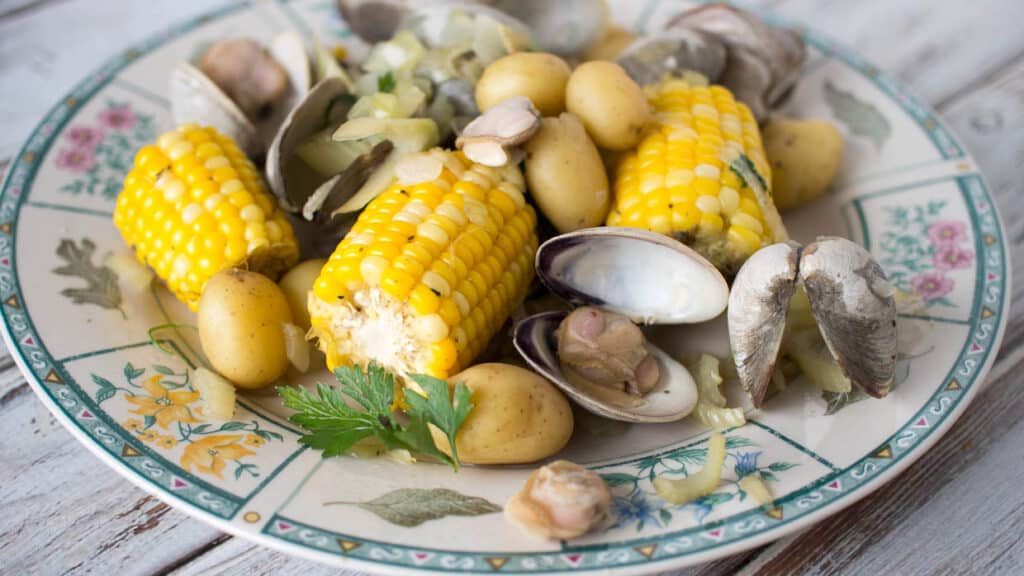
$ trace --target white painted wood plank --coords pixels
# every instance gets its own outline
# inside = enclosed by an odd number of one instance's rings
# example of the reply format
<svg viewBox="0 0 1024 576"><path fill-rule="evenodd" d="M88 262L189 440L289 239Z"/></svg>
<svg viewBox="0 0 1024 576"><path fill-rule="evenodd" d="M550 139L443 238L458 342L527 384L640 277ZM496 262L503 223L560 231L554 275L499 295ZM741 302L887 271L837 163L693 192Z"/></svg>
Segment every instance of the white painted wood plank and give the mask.
<svg viewBox="0 0 1024 576"><path fill-rule="evenodd" d="M797 20L859 50L873 63L907 83L914 92L930 103L937 104L977 82L987 74L1024 55L1024 36L1019 29L1024 17L1024 2L1017 0L978 0L971 2L956 0L864 0L853 2L846 0L782 0L773 6L772 10Z"/></svg>
<svg viewBox="0 0 1024 576"><path fill-rule="evenodd" d="M0 160L14 155L42 116L80 80L117 53L178 22L211 10L221 3L207 0L172 0L137 2L106 0L72 0L63 2L51 2L41 6L16 12L0 21L0 113Z"/></svg>
<svg viewBox="0 0 1024 576"><path fill-rule="evenodd" d="M991 186L1001 193L999 206L1004 219L1008 221L1024 218L1024 211L1020 210L1021 202L1020 194L1024 190L1021 171L1024 166L1024 57L993 79L984 89L953 102L944 111L946 119L977 161Z"/></svg>
<svg viewBox="0 0 1024 576"><path fill-rule="evenodd" d="M27 388L14 386L6 407L1 407L4 417L0 427L5 439L0 455L0 501L8 502L13 490L24 490L16 483L39 487L28 510L19 499L13 518L37 518L50 510L55 536L39 535L22 519L25 535L11 535L10 519L0 529L0 553L5 554L4 568L15 568L39 561L47 573L70 570L109 573L145 572L182 563L194 551L215 542L216 533L204 525L160 506L156 500L144 500L144 495L101 464L49 418L41 404L30 397ZM952 2L914 3L908 2L814 3L801 0L780 2L779 11L825 30L832 36L856 45L882 66L911 81L917 91L934 101L953 94L996 63L1019 52L1006 51L1018 38L1004 42L1001 28L981 39L955 34L943 38L935 32L976 30L983 11L1011 21L1021 21L1006 15L1021 4L1005 1L993 11L991 2L976 3L964 24L946 10ZM82 34L66 34L67 21L62 28L45 22L32 27L40 36L21 34L19 42L52 47L45 57L33 50L12 49L11 31L18 28L0 19L0 96L7 104L0 112L0 120L8 130L0 138L0 158L11 153L50 104L86 72L117 51L151 33L139 26L155 31L184 16L183 10L202 11L210 7L199 2L147 3L148 19L122 14L120 19L109 17L120 10L130 12L131 4L75 0L53 6L69 10ZM1007 147L1000 142L1020 142L1020 123L1024 113L1018 77L1011 75L1002 92L985 92L975 100L967 98L952 106L952 124L965 137L996 189L1010 189L1022 158L1020 148ZM327 573L325 568L232 538L181 567L181 573L254 573ZM966 470L963 474L974 474L974 466L983 467L1002 449L1002 439L990 446L974 449L980 453L971 460L957 454L958 446L939 445L926 459L943 457ZM1001 382L1006 382L1020 367L1020 361L1000 360L990 388L972 411L1005 402L1003 397L982 403ZM928 518L949 524L958 521L955 515L944 516L927 505L918 512L907 512L902 527L915 527ZM971 130L974 125L986 126L985 116L971 117L966 111L985 110L987 105L1004 116L999 131ZM960 483L939 489L939 501L973 507L980 496L970 491L954 492L947 501L943 495ZM34 78L23 69L30 65L7 56L13 53L46 65L50 78ZM954 534L947 530L932 535L939 547L962 552ZM862 542L858 558L885 554L886 542ZM1008 209L1005 199L1001 204L1004 216L1019 239L1024 230L1013 224L1021 219L1021 210ZM27 82L18 81L25 94L8 95L10 71L28 75ZM73 552L110 542L116 543L99 558ZM29 420L9 416L15 408L27 403L35 407ZM887 22L887 10L902 11L905 27ZM7 447L13 444L52 455L30 457ZM928 65L908 75L902 71L926 56L933 58ZM7 110L16 110L25 132L18 134L17 124L3 117ZM31 419L49 422L44 441L36 439L41 433ZM945 48L934 50L926 40L933 35ZM1003 557L1020 560L1020 555L1011 546ZM1020 340L1024 334L1018 327L1006 340ZM86 50L108 50L100 55L80 56ZM998 467L983 468L990 476L1004 472ZM136 527L146 527L155 515L157 526L136 532ZM1019 524L1007 526L1010 535L1022 531ZM903 50L914 51L918 60L900 55ZM909 49L902 47L904 35L910 33ZM95 26L90 16L107 17ZM51 94L51 100L40 102L39 94ZM191 539L188 535L202 532L206 537ZM846 531L843 538L857 537L856 532ZM58 517L53 515L51 505L62 510ZM937 27L932 19L941 18L946 23ZM226 562L238 569L217 568ZM9 564L13 549L18 563ZM103 491L117 494L117 498L101 495ZM192 543L194 547L178 547L181 542ZM1019 452L1007 453L1020 462ZM7 476L10 470L18 470L18 476ZM162 564L176 553L180 558ZM995 438L1012 436L1016 429ZM901 50L891 48L900 39ZM85 546L73 545L84 538ZM989 22L986 26L1000 26L1004 24ZM9 371L0 373L2 383ZM28 25L22 22L19 27L28 31ZM888 34L871 29L878 26ZM911 540L911 550L918 541ZM17 459L19 466L9 465ZM929 96L933 90L939 97ZM928 562L919 557L912 560ZM1019 279L1016 286L1024 287Z"/></svg>
<svg viewBox="0 0 1024 576"><path fill-rule="evenodd" d="M946 437L910 469L864 501L823 522L807 533L786 538L771 545L740 573L747 576L797 571L813 574L853 573L944 574L1007 574L1024 572L1024 492L1019 491L1024 475L1024 423L1019 419L1024 410L1024 396L1020 392L1020 375L1024 367L1024 276L1024 204L1020 200L1019 170L1024 164L1024 140L1019 135L1024 128L1024 63L1017 63L1000 72L985 86L958 98L942 111L978 161L988 179L1004 221L1014 275L1011 316L1001 350L984 390Z"/></svg>
<svg viewBox="0 0 1024 576"><path fill-rule="evenodd" d="M0 572L7 574L151 574L194 554L221 537L215 529L190 518L134 487L71 438L25 385L7 396L0 413L0 500L3 504L3 518L0 522Z"/></svg>

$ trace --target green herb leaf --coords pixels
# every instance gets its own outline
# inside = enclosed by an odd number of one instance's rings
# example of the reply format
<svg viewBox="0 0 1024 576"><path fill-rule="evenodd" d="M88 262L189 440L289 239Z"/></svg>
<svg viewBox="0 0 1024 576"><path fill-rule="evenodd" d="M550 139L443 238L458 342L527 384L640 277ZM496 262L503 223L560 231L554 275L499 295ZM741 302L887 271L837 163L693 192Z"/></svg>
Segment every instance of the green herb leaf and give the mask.
<svg viewBox="0 0 1024 576"><path fill-rule="evenodd" d="M302 443L323 452L325 457L340 455L361 439L377 434L382 428L381 423L372 416L349 407L338 391L328 386L318 384L316 396L302 388L279 387L278 391L286 406L297 411L290 420L312 431L300 439Z"/></svg>
<svg viewBox="0 0 1024 576"><path fill-rule="evenodd" d="M396 88L396 81L391 71L389 71L379 77L377 83L379 92L390 93Z"/></svg>
<svg viewBox="0 0 1024 576"><path fill-rule="evenodd" d="M378 364L371 363L365 371L359 367L343 367L334 372L340 386L335 387L319 384L315 394L302 388L280 387L278 391L286 406L296 411L289 419L309 430L300 440L304 444L323 451L325 457L340 455L365 438L374 437L390 450L401 449L431 456L449 464L457 472L459 464L454 442L456 434L472 408L470 390L462 383L455 385L454 400L449 396L448 385L445 381L421 375L410 376L428 393L426 397L411 392L406 396L409 407L406 418L401 421L393 415L395 377ZM448 437L453 456L447 455L437 448L430 430L431 423Z"/></svg>
<svg viewBox="0 0 1024 576"><path fill-rule="evenodd" d="M419 414L428 422L438 427L448 438L453 460L453 465L457 471L458 465L458 458L455 440L456 434L472 408L471 398L472 394L463 382L455 383L454 392L454 401L449 396L448 385L445 381L423 374L413 374L409 377L422 387L427 396L425 397L414 393L406 395L406 400L411 408L410 412Z"/></svg>

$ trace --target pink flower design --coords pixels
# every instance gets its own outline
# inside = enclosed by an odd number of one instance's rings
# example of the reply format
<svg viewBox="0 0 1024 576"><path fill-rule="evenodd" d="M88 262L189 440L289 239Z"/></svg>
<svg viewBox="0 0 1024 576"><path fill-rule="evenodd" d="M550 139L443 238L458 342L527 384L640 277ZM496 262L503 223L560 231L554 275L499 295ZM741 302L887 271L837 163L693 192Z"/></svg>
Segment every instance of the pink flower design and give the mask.
<svg viewBox="0 0 1024 576"><path fill-rule="evenodd" d="M77 126L69 129L64 135L66 139L70 141L75 148L88 149L96 148L103 140L103 133L101 130L87 126Z"/></svg>
<svg viewBox="0 0 1024 576"><path fill-rule="evenodd" d="M99 113L98 118L101 124L105 127L113 130L124 131L133 128L137 120L136 116L129 106L116 106L105 109Z"/></svg>
<svg viewBox="0 0 1024 576"><path fill-rule="evenodd" d="M935 246L945 246L954 244L964 239L966 231L966 226L963 222L951 221L936 221L929 226L927 232L930 239Z"/></svg>
<svg viewBox="0 0 1024 576"><path fill-rule="evenodd" d="M939 246L936 251L933 257L933 261L934 267L938 270L946 271L969 268L972 264L974 259L974 253L970 250L964 250L953 244L943 246Z"/></svg>
<svg viewBox="0 0 1024 576"><path fill-rule="evenodd" d="M64 149L59 151L56 161L58 167L69 171L81 173L86 172L93 168L96 160L93 151L87 148L73 148L69 149Z"/></svg>
<svg viewBox="0 0 1024 576"><path fill-rule="evenodd" d="M954 282L941 272L934 271L921 274L912 278L911 282L915 293L919 294L925 302L937 299L951 292L954 287Z"/></svg>

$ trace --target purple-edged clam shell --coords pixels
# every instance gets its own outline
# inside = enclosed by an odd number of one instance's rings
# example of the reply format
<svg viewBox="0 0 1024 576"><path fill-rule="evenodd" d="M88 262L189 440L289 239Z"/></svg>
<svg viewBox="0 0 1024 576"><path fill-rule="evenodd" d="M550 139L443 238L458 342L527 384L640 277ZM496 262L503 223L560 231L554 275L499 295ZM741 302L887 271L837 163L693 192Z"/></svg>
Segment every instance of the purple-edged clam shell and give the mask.
<svg viewBox="0 0 1024 576"><path fill-rule="evenodd" d="M567 312L545 312L525 318L515 326L513 341L515 347L532 368L557 386L571 399L585 409L598 415L617 420L633 422L669 422L681 419L691 412L697 401L697 389L693 378L683 366L652 344L647 343L647 349L658 361L661 372L661 378L653 390L629 406L610 403L594 397L569 382L558 361L556 332L563 319L567 316Z"/></svg>

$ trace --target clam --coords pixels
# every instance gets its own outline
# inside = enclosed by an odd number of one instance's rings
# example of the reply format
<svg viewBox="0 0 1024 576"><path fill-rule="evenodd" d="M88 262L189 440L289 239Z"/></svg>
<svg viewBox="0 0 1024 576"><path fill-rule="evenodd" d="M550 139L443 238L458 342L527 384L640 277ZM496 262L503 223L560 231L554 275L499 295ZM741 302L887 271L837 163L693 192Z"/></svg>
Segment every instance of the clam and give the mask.
<svg viewBox="0 0 1024 576"><path fill-rule="evenodd" d="M617 61L635 81L642 85L656 83L666 75L688 70L698 73L711 80L719 78L725 69L728 53L725 44L715 36L699 30L679 28L647 36L630 44L618 57Z"/></svg>
<svg viewBox="0 0 1024 576"><path fill-rule="evenodd" d="M179 62L172 72L170 82L172 115L176 123L194 123L212 126L236 141L242 150L250 157L260 157L288 114L309 90L312 77L309 58L302 39L294 32L286 32L274 39L269 50L249 38L232 38L213 43L192 61Z"/></svg>
<svg viewBox="0 0 1024 576"><path fill-rule="evenodd" d="M624 319L643 324L675 324L701 322L719 316L728 302L728 286L717 269L691 249L670 238L643 230L624 228L592 228L557 236L540 245L536 260L538 277L553 293L575 305L590 306L602 312L603 317L573 319L583 308L572 313L546 312L527 317L514 327L514 345L526 361L539 373L549 379L586 410L616 420L639 422L668 422L684 418L696 405L697 393L693 378L681 364L642 337L634 325L623 325ZM570 347L585 347L593 343L590 359Z"/></svg>
<svg viewBox="0 0 1024 576"><path fill-rule="evenodd" d="M311 178L302 178L295 169L289 169L296 147L306 142L309 137L318 131L343 120L347 111L345 96L349 93L343 78L325 78L311 89L303 101L288 114L271 143L267 156L265 170L270 187L283 208L293 213L299 212L306 201L321 182Z"/></svg>
<svg viewBox="0 0 1024 576"><path fill-rule="evenodd" d="M726 86L742 101L748 105L756 118L763 119L770 108L779 104L794 85L806 60L806 46L798 33L769 25L752 13L722 4L709 4L686 11L666 23L666 30L688 29L709 34L723 43L728 51L728 59L720 76L708 78Z"/></svg>
<svg viewBox="0 0 1024 576"><path fill-rule="evenodd" d="M506 165L512 157L511 149L527 141L541 126L540 113L527 97L518 96L506 99L466 125L456 140L456 146L462 149L466 156L474 162L488 166L497 167Z"/></svg>
<svg viewBox="0 0 1024 576"><path fill-rule="evenodd" d="M557 460L537 469L531 474L522 490L510 498L503 509L508 520L528 533L545 538L562 540L579 536L603 524L612 514L612 495L607 485L599 474L567 460Z"/></svg>
<svg viewBox="0 0 1024 576"><path fill-rule="evenodd" d="M179 62L171 72L170 91L172 106L172 115L176 124L195 123L211 126L230 138L249 156L256 156L263 152L255 125L249 120L239 107L204 74L197 68L187 62Z"/></svg>
<svg viewBox="0 0 1024 576"><path fill-rule="evenodd" d="M798 284L802 283L810 303L811 311L828 348L844 373L853 384L872 396L883 398L891 389L896 363L896 310L893 290L881 268L864 248L846 239L835 237L822 237L805 248L794 242L772 245L759 251L749 258L736 276L730 296L728 318L730 342L739 378L755 407L759 407L763 401L777 357L785 326L787 309Z"/></svg>

